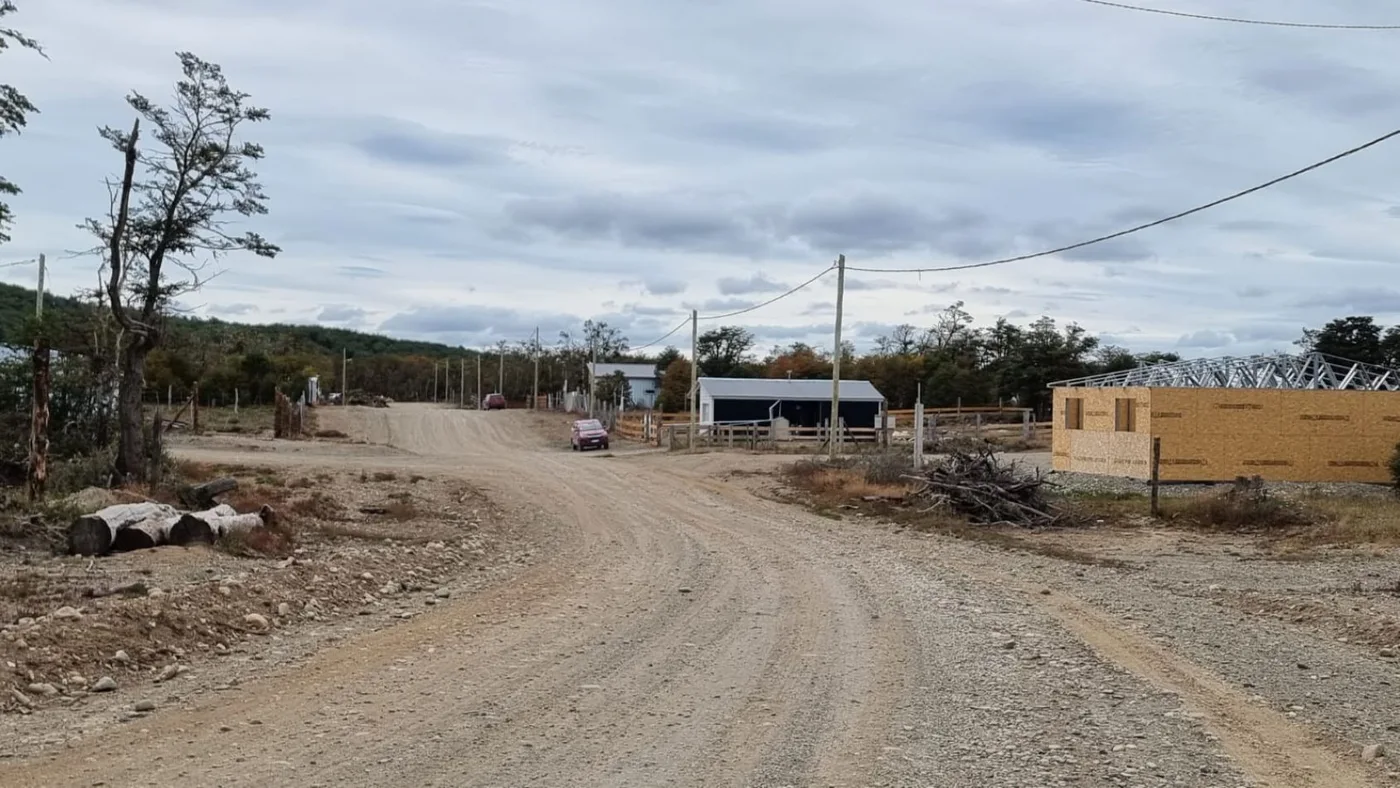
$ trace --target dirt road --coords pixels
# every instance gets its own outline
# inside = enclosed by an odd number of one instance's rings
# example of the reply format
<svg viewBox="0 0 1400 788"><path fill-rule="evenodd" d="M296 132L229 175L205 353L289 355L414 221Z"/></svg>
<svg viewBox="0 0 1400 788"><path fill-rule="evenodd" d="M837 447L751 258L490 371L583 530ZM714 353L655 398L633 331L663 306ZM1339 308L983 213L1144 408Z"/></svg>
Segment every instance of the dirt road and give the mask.
<svg viewBox="0 0 1400 788"><path fill-rule="evenodd" d="M1373 784L1369 769L1303 727L1070 594L984 560L914 561L826 519L756 497L715 479L703 458L579 455L535 438L521 415L398 407L322 414L322 426L364 437L386 449L316 445L254 455L255 462L393 467L469 478L502 500L527 501L551 514L536 527L556 532L553 551L514 579L319 655L308 663L246 685L238 698L210 697L48 755L0 767L0 786L387 786L1056 786L1360 786ZM205 450L201 459L249 460L249 455Z"/></svg>

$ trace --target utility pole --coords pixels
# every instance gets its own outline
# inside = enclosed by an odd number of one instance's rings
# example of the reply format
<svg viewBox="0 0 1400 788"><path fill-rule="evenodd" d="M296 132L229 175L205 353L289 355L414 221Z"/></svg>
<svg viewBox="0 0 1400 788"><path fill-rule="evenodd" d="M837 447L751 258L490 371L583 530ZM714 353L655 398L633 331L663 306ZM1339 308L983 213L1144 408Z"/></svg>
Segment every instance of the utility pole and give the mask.
<svg viewBox="0 0 1400 788"><path fill-rule="evenodd" d="M532 410L537 409L539 392L539 373L540 351L539 326L536 327L533 349L534 357L534 374L532 398L530 407Z"/></svg>
<svg viewBox="0 0 1400 788"><path fill-rule="evenodd" d="M588 414L591 419L595 416L596 385L597 377L596 373L597 359L596 339L590 339L590 354L592 361L590 366L588 375L589 379L589 409Z"/></svg>
<svg viewBox="0 0 1400 788"><path fill-rule="evenodd" d="M478 410L482 409L482 368L483 352L477 351L477 402Z"/></svg>
<svg viewBox="0 0 1400 788"><path fill-rule="evenodd" d="M36 332L32 363L33 372L30 447L30 458L27 490L29 501L36 502L43 497L47 479L47 463L49 444L48 430L50 411L50 347L42 323L46 267L46 255L40 254L38 259L39 267L36 301Z"/></svg>
<svg viewBox="0 0 1400 788"><path fill-rule="evenodd" d="M466 358L464 355L461 360L460 369L460 384L459 389L460 407L465 408L466 374Z"/></svg>
<svg viewBox="0 0 1400 788"><path fill-rule="evenodd" d="M341 396L342 394L341 406L348 406L348 392L347 388L348 368L348 352L346 348L343 348L342 353Z"/></svg>
<svg viewBox="0 0 1400 788"><path fill-rule="evenodd" d="M438 391L437 389L438 381L438 368L435 361L433 362L434 370L434 379L433 383L431 401L436 403Z"/></svg>
<svg viewBox="0 0 1400 788"><path fill-rule="evenodd" d="M504 361L505 349L503 344L499 351L498 358L498 373L499 375L498 392L504 397Z"/></svg>
<svg viewBox="0 0 1400 788"><path fill-rule="evenodd" d="M832 394L830 423L832 430L829 437L829 458L834 461L838 454L838 445L841 439L840 419L839 415L840 397L841 363L843 352L841 339L845 272L845 256L840 254L837 261L838 270L832 376Z"/></svg>
<svg viewBox="0 0 1400 788"><path fill-rule="evenodd" d="M698 383L698 311L693 309L691 314L692 324L692 336L691 379L688 400L690 415L689 448L694 448L698 426L698 402L699 398Z"/></svg>

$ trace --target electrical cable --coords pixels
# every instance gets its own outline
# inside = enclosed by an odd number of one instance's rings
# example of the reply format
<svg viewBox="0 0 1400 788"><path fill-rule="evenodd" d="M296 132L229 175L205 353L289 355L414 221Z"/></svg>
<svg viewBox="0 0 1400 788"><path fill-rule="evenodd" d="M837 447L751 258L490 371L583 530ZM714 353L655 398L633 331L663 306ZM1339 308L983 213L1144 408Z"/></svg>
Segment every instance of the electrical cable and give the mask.
<svg viewBox="0 0 1400 788"><path fill-rule="evenodd" d="M836 268L834 264L822 270L814 277L783 293L758 304L731 312L716 315L698 316L697 320L713 320L724 319L741 315L763 308L798 292L815 283ZM848 265L847 270L852 270Z"/></svg>
<svg viewBox="0 0 1400 788"><path fill-rule="evenodd" d="M0 264L0 269L4 269L34 264L38 262L38 258L31 258L31 259L15 261L7 263Z"/></svg>
<svg viewBox="0 0 1400 788"><path fill-rule="evenodd" d="M1370 141L1280 177L1199 206L1169 216L1096 238L1043 251L976 263L937 267L889 269L847 266L845 270L873 273L926 273L956 271L997 266L1061 253L1119 238L1192 215L1271 187L1365 150L1400 135L1400 128Z"/></svg>
<svg viewBox="0 0 1400 788"><path fill-rule="evenodd" d="M690 323L690 318L687 317L679 324L664 335L646 344L635 347L629 347L627 353L641 351L659 344L673 335Z"/></svg>
<svg viewBox="0 0 1400 788"><path fill-rule="evenodd" d="M1400 25L1327 24L1287 22L1230 17L1177 11L1139 6L1105 0L1079 0L1086 3L1127 10L1193 19L1265 26L1314 29L1347 30L1400 30Z"/></svg>

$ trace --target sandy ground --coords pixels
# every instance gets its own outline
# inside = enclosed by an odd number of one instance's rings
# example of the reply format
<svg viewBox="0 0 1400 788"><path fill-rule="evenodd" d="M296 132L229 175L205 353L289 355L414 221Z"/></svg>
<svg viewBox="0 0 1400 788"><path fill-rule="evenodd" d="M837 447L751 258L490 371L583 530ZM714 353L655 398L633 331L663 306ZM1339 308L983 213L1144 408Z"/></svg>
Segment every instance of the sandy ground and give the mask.
<svg viewBox="0 0 1400 788"><path fill-rule="evenodd" d="M239 692L201 694L131 725L113 726L21 760L0 762L0 786L524 786L1336 786L1387 785L1395 776L1381 763L1363 763L1359 747L1385 732L1394 662L1301 629L1243 617L1169 589L1172 576L1146 583L1126 570L1076 566L942 538L916 538L873 523L832 520L765 498L725 473L766 463L720 454L681 456L627 450L579 455L544 437L530 415L399 407L322 412L320 426L363 438L367 444L282 444L232 439L181 451L195 460L334 470L384 469L469 481L509 510L529 513L543 549L531 564L394 626L328 644L313 656L241 682ZM1347 685L1347 703L1311 703Z"/></svg>

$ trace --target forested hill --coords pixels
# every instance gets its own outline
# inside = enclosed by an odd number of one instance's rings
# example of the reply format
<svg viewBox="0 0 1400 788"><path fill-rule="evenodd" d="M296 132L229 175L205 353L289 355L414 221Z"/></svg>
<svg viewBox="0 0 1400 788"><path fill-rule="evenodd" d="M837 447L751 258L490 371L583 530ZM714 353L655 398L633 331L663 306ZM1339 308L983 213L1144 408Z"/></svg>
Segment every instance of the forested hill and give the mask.
<svg viewBox="0 0 1400 788"><path fill-rule="evenodd" d="M250 348L273 354L310 353L338 356L345 349L351 357L387 355L400 356L459 357L463 349L436 343L399 339L346 329L312 325L234 323L213 319L173 317L170 323L170 336L180 344L203 341L226 342L234 335ZM34 313L36 292L32 289L0 282L0 345L17 345L26 343L25 324ZM78 320L91 308L77 299L49 294L45 300L45 312L52 316L69 315Z"/></svg>

